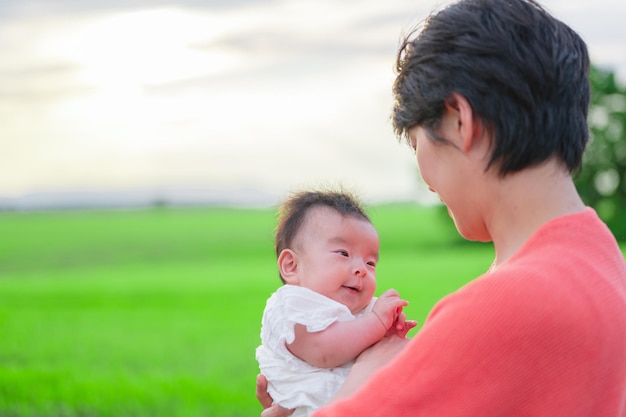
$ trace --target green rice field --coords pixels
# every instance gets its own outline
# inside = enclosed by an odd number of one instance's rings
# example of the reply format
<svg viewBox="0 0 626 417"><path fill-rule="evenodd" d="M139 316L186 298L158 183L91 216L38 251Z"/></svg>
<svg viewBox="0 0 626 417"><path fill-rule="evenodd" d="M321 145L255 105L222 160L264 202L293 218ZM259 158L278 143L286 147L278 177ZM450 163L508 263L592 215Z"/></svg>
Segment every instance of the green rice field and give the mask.
<svg viewBox="0 0 626 417"><path fill-rule="evenodd" d="M258 416L261 409L254 396L255 377L258 371L254 351L259 342L260 319L266 298L279 286L273 250L274 209L189 209L159 208L127 211L92 211L0 214L0 417L115 417ZM440 210L410 205L371 206L368 210L381 235L381 259L377 270L379 291L393 287L411 302L406 314L422 323L434 302L487 269L493 256L491 245L463 243Z"/></svg>

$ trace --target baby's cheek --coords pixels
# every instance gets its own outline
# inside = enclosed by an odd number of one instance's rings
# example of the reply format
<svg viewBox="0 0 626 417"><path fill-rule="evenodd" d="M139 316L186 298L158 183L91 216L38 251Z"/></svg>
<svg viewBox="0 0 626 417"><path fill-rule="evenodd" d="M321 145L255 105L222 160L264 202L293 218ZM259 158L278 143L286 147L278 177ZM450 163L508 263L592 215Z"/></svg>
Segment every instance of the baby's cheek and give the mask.
<svg viewBox="0 0 626 417"><path fill-rule="evenodd" d="M368 284L364 290L366 294L366 298L370 301L372 297L374 297L376 289L376 282L377 281L373 280L372 281L369 285Z"/></svg>

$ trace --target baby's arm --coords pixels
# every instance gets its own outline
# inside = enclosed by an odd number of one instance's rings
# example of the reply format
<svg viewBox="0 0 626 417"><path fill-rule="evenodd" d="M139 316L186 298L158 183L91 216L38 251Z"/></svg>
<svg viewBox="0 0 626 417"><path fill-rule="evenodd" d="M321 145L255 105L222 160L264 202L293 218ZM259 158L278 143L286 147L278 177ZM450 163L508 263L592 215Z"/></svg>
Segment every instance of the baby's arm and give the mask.
<svg viewBox="0 0 626 417"><path fill-rule="evenodd" d="M371 312L363 315L351 321L336 322L321 332L307 332L306 327L300 324L295 324L295 340L286 346L290 352L301 359L314 366L324 368L333 368L341 365L355 358L365 349L384 337L388 330L394 323L403 306L409 305L407 301L401 299L395 290L388 290L377 299Z"/></svg>

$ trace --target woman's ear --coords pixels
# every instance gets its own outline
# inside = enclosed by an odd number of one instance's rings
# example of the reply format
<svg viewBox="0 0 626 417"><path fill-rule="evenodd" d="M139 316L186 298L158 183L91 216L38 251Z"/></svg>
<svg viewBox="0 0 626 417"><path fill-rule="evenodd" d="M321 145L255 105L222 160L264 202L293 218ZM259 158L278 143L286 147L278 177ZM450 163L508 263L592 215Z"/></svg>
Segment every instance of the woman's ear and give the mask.
<svg viewBox="0 0 626 417"><path fill-rule="evenodd" d="M445 110L449 115L453 117L455 124L454 129L457 137L460 141L459 146L465 153L469 152L470 148L479 137L481 132L480 128L481 124L475 117L472 106L464 96L454 91L445 102Z"/></svg>
<svg viewBox="0 0 626 417"><path fill-rule="evenodd" d="M278 266L280 274L284 281L288 284L294 285L298 285L299 281L297 275L297 254L290 249L285 249L280 252L278 259Z"/></svg>

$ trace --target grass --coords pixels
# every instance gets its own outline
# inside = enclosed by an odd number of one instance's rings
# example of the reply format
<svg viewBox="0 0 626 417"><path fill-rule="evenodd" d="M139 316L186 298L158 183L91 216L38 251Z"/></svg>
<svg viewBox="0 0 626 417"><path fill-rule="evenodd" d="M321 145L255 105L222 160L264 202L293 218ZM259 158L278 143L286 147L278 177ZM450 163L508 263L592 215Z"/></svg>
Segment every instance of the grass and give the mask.
<svg viewBox="0 0 626 417"><path fill-rule="evenodd" d="M275 218L273 210L198 209L156 209L152 210L105 212L7 213L0 214L0 399L0 417L208 416L229 417L259 415L260 408L254 396L254 380L258 370L253 353L259 342L260 319L266 299L279 286L272 245ZM378 269L378 289L395 288L412 303L406 310L408 316L422 322L436 301L487 269L493 255L490 245L462 243L438 210L408 205L371 207L369 211L381 237L381 259Z"/></svg>

